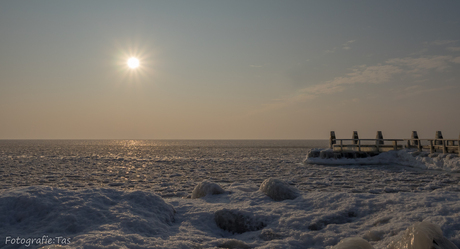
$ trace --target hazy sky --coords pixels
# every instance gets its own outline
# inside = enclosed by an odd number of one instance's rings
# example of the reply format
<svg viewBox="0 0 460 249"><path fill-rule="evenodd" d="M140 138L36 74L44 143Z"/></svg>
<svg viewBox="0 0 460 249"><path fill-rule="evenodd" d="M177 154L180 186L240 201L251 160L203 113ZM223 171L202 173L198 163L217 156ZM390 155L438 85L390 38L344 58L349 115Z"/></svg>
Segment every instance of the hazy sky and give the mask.
<svg viewBox="0 0 460 249"><path fill-rule="evenodd" d="M436 130L442 130L445 138L458 138L460 129L460 1L326 1L281 1L259 0L197 1L193 0L135 1L12 1L0 1L0 139L327 139L331 130L335 130L338 138L349 138L356 129L362 138L374 138L376 130L382 130L385 138L409 138L412 130L418 130L420 138L433 138ZM131 55L139 58L141 67L135 69L128 68L126 62Z"/></svg>

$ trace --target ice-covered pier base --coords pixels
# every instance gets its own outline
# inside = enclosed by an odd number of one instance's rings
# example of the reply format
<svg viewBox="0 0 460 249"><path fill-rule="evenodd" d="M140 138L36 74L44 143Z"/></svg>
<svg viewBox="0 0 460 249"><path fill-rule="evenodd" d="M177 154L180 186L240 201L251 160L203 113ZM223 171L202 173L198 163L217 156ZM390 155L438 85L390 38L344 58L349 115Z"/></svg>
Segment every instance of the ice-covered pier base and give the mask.
<svg viewBox="0 0 460 249"><path fill-rule="evenodd" d="M311 158L332 159L340 159L344 158L349 159L364 158L371 157L375 156L379 154L378 152L368 151L370 152L360 151L335 151L330 149L328 150L314 149L309 151L307 157Z"/></svg>

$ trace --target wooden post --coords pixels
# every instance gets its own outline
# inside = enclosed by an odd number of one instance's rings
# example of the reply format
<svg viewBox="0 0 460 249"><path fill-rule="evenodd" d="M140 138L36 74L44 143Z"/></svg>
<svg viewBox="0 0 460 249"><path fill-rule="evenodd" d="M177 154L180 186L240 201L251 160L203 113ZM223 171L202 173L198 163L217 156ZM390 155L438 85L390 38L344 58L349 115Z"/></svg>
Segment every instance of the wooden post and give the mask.
<svg viewBox="0 0 460 249"><path fill-rule="evenodd" d="M441 141L443 142L443 154L446 154L447 152L447 148L446 144L447 146L446 140Z"/></svg>
<svg viewBox="0 0 460 249"><path fill-rule="evenodd" d="M382 145L384 144L382 131L377 131L376 137L377 141L376 139L376 145L377 143L381 145Z"/></svg>
<svg viewBox="0 0 460 249"><path fill-rule="evenodd" d="M394 150L397 150L397 140L394 140L393 143Z"/></svg>
<svg viewBox="0 0 460 249"><path fill-rule="evenodd" d="M358 143L358 138L359 140L358 133L357 131L353 131L353 136L352 137L353 141L352 141L354 145L357 145Z"/></svg>
<svg viewBox="0 0 460 249"><path fill-rule="evenodd" d="M432 140L430 140L430 153L434 153L435 152L434 147L434 141Z"/></svg>
<svg viewBox="0 0 460 249"><path fill-rule="evenodd" d="M411 139L412 145L417 146L418 146L420 141L417 139L419 139L417 132L418 131L412 131ZM417 140L415 140L416 138Z"/></svg>
<svg viewBox="0 0 460 249"><path fill-rule="evenodd" d="M458 154L460 157L460 133L459 136L459 140L457 142L458 150Z"/></svg>
<svg viewBox="0 0 460 249"><path fill-rule="evenodd" d="M444 139L443 138L442 133L441 131L436 131L435 138L436 139L438 139L435 141L435 145L441 145L443 144L442 141L436 141L439 139L440 140Z"/></svg>
<svg viewBox="0 0 460 249"><path fill-rule="evenodd" d="M334 131L330 131L330 139L329 146L330 144L330 149L333 149L333 145L336 144L336 138L335 133Z"/></svg>
<svg viewBox="0 0 460 249"><path fill-rule="evenodd" d="M341 153L342 151L343 153L343 140L340 140Z"/></svg>
<svg viewBox="0 0 460 249"><path fill-rule="evenodd" d="M358 140L358 151L361 152L361 140Z"/></svg>

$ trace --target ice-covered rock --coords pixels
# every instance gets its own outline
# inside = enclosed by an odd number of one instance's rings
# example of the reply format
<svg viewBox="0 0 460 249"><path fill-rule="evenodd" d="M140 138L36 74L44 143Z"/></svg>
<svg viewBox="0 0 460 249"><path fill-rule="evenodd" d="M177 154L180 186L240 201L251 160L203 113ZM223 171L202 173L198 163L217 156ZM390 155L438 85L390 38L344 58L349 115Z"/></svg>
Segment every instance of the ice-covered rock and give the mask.
<svg viewBox="0 0 460 249"><path fill-rule="evenodd" d="M442 170L454 172L460 172L460 157L456 154L446 154L421 152L411 149L394 150L378 154L369 152L344 152L342 153L334 152L330 149L311 149L308 153L304 163L309 164L332 165L379 165L394 164L407 166L415 168L425 169Z"/></svg>
<svg viewBox="0 0 460 249"><path fill-rule="evenodd" d="M250 214L239 210L233 210L223 209L215 212L214 218L216 223L221 229L234 233L238 233L240 234L249 231L256 231L262 229L267 225L264 222Z"/></svg>
<svg viewBox="0 0 460 249"><path fill-rule="evenodd" d="M280 201L288 199L293 199L297 198L299 194L297 190L286 183L285 182L278 179L273 178L269 178L264 181L261 185L259 189L260 189L260 191L264 193L276 201Z"/></svg>
<svg viewBox="0 0 460 249"><path fill-rule="evenodd" d="M442 230L437 225L426 222L420 222L411 226L407 229L399 240L393 242L389 245L388 249L459 249L453 243L443 236Z"/></svg>
<svg viewBox="0 0 460 249"><path fill-rule="evenodd" d="M337 245L332 248L334 249L373 249L372 245L364 239L356 237L351 237L353 238L347 238L340 241Z"/></svg>
<svg viewBox="0 0 460 249"><path fill-rule="evenodd" d="M191 199L199 198L203 197L209 194L221 194L225 192L218 184L210 182L206 180L204 180L195 187L192 193Z"/></svg>

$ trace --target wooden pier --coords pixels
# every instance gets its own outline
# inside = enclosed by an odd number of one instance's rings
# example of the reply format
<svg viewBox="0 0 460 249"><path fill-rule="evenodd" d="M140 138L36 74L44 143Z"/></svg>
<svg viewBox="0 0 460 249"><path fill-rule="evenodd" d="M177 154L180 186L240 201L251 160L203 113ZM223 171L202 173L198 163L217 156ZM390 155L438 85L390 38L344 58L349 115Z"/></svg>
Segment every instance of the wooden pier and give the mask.
<svg viewBox="0 0 460 249"><path fill-rule="evenodd" d="M428 151L431 153L451 153L460 155L460 135L458 139L443 139L442 132L440 131L436 131L435 138L431 139L419 139L417 132L413 131L410 139L384 139L381 131L377 131L376 139L359 139L357 131L354 131L351 139L337 139L334 131L330 131L330 141L329 145L333 152L342 154L347 153L354 153L356 157L365 154L365 157L374 155L392 150L398 150L406 148L414 148L421 152L424 151Z"/></svg>

